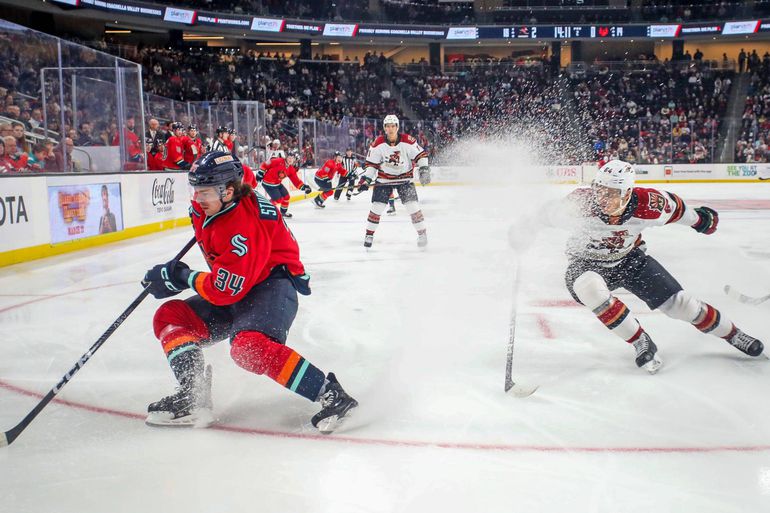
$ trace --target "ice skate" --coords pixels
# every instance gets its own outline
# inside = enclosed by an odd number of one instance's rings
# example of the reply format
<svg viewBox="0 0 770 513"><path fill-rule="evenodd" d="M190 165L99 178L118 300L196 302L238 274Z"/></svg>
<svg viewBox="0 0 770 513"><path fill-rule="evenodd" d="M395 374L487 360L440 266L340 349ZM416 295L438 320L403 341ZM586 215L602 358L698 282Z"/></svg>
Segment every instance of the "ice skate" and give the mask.
<svg viewBox="0 0 770 513"><path fill-rule="evenodd" d="M427 233L426 231L422 231L424 232L418 234L417 244L419 248L424 248L428 245Z"/></svg>
<svg viewBox="0 0 770 513"><path fill-rule="evenodd" d="M281 215L285 218L292 218L293 216L290 212L286 212Z"/></svg>
<svg viewBox="0 0 770 513"><path fill-rule="evenodd" d="M364 243L364 247L368 248L372 247L373 241L373 235L366 235L365 238Z"/></svg>
<svg viewBox="0 0 770 513"><path fill-rule="evenodd" d="M328 384L325 391L321 396L319 400L322 406L322 410L311 418L311 422L322 434L330 434L339 426L348 415L350 410L358 406L357 401L348 395L341 386L332 372L327 375Z"/></svg>
<svg viewBox="0 0 770 513"><path fill-rule="evenodd" d="M394 202L389 202L389 204L388 208L386 212L389 215L395 215L396 213L395 205Z"/></svg>
<svg viewBox="0 0 770 513"><path fill-rule="evenodd" d="M644 369L651 374L655 374L659 370L662 365L662 361L657 354L657 347L645 331L641 335L633 344L636 351L636 365L639 367Z"/></svg>
<svg viewBox="0 0 770 513"><path fill-rule="evenodd" d="M188 384L180 385L175 393L149 405L146 424L153 426L191 427L205 428L213 424L214 420L212 411L213 407L211 394L212 378L212 369L210 365L205 369L205 375L198 386L192 386Z"/></svg>
<svg viewBox="0 0 770 513"><path fill-rule="evenodd" d="M761 341L747 334L736 328L736 332L731 338L727 340L731 345L747 355L754 357L760 356L762 354L764 347Z"/></svg>
<svg viewBox="0 0 770 513"><path fill-rule="evenodd" d="M325 208L324 201L320 196L316 196L314 199L314 201L316 208Z"/></svg>

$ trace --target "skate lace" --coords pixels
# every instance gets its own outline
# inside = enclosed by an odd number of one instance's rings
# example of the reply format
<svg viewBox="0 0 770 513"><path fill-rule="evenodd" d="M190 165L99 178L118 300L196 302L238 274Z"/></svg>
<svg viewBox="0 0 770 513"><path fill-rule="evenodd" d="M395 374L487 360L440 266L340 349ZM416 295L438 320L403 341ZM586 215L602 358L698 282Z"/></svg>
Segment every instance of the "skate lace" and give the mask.
<svg viewBox="0 0 770 513"><path fill-rule="evenodd" d="M755 339L741 331L738 331L729 342L735 347L745 351L748 350L751 345Z"/></svg>
<svg viewBox="0 0 770 513"><path fill-rule="evenodd" d="M633 345L636 351L636 356L639 356L645 352L649 350L649 338L643 334L638 340L633 343Z"/></svg>

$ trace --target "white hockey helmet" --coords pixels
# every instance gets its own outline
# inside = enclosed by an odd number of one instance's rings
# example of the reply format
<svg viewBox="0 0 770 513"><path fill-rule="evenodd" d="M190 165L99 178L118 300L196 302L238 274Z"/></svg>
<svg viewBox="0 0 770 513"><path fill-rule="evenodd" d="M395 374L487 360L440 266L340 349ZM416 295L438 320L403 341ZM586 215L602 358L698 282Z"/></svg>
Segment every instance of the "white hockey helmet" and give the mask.
<svg viewBox="0 0 770 513"><path fill-rule="evenodd" d="M274 145L279 145L279 147L281 143L279 139L274 139L271 144Z"/></svg>
<svg viewBox="0 0 770 513"><path fill-rule="evenodd" d="M633 189L635 182L635 171L633 167L630 163L619 160L611 160L599 169L593 181L593 185L598 185L613 189L620 190L621 196L624 196L629 190Z"/></svg>
<svg viewBox="0 0 770 513"><path fill-rule="evenodd" d="M386 116L385 117L383 121L383 127L384 127L389 124L395 124L399 128L400 124L398 117L395 115L391 114Z"/></svg>

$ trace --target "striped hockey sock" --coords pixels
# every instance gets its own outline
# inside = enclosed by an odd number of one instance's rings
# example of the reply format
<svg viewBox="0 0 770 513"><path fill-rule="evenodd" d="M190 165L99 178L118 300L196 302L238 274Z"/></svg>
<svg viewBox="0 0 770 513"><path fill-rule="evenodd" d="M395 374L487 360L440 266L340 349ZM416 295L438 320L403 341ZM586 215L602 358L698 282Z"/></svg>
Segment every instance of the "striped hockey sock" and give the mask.
<svg viewBox="0 0 770 513"><path fill-rule="evenodd" d="M626 305L621 301L614 297L610 297L608 300L592 311L604 325L614 333L630 343L634 343L644 331L636 319L630 315L630 311Z"/></svg>

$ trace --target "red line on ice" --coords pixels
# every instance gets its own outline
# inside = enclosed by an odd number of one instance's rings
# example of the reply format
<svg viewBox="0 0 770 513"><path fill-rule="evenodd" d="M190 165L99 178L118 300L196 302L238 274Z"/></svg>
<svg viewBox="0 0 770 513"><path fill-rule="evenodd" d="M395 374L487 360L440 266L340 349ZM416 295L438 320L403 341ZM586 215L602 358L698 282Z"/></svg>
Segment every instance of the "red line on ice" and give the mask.
<svg viewBox="0 0 770 513"><path fill-rule="evenodd" d="M395 447L436 448L468 450L522 452L589 453L703 453L726 452L753 452L770 451L770 445L732 446L728 445L707 447L703 446L681 447L617 447L583 446L572 447L560 446L504 444L473 442L449 442L422 440L406 440L371 438L359 438L347 436L284 432L272 430L225 425L214 425L207 429L279 438L331 442L342 442L360 445L371 445ZM133 419L144 419L145 415L85 404L73 401L56 398L52 401L66 406L91 412ZM27 390L0 380L0 387L19 394L42 399L43 394Z"/></svg>
<svg viewBox="0 0 770 513"><path fill-rule="evenodd" d="M554 339L555 337L549 323L545 317L541 314L536 314L535 316L539 327L543 336L547 339Z"/></svg>

